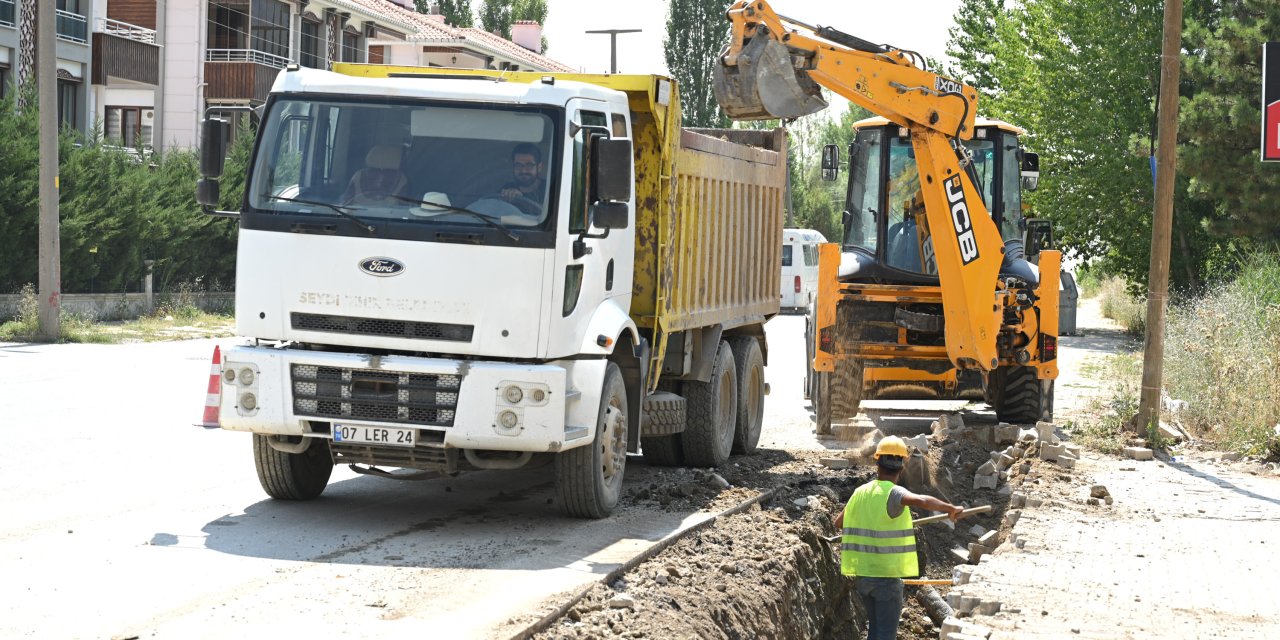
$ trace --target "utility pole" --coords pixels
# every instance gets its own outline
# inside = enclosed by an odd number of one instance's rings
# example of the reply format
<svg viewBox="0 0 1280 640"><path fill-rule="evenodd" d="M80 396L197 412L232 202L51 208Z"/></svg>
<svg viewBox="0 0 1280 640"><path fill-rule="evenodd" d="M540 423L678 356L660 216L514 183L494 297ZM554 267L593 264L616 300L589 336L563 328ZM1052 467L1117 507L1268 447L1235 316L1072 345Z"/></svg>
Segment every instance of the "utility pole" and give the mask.
<svg viewBox="0 0 1280 640"><path fill-rule="evenodd" d="M1176 166L1176 145L1178 122L1180 64L1183 6L1182 0L1165 0L1160 82L1156 189L1152 233L1146 326L1146 341L1139 412L1132 424L1135 429L1142 430L1158 422L1161 396L1170 257L1171 234Z"/></svg>
<svg viewBox="0 0 1280 640"><path fill-rule="evenodd" d="M55 0L38 0L36 65L37 73L39 124L39 189L38 276L39 284L38 321L39 332L45 340L52 342L60 339L60 233L59 229L58 172L59 163L57 141L59 119L56 88L57 81L55 43Z"/></svg>
<svg viewBox="0 0 1280 640"><path fill-rule="evenodd" d="M643 31L640 29L612 29L610 30L589 30L584 32L588 34L606 34L610 35L611 43L611 57L610 74L617 74L617 34L636 33Z"/></svg>

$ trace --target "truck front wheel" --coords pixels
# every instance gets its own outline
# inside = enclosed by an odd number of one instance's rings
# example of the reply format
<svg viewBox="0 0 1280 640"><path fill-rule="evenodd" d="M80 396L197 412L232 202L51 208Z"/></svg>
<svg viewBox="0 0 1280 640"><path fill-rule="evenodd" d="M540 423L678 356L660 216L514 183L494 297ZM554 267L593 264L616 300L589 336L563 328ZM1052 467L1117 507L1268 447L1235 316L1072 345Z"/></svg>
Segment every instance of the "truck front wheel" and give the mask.
<svg viewBox="0 0 1280 640"><path fill-rule="evenodd" d="M720 341L709 382L687 381L684 385L686 403L687 429L681 434L686 465L698 467L716 467L728 460L733 446L738 410L738 388L733 353L727 342Z"/></svg>
<svg viewBox="0 0 1280 640"><path fill-rule="evenodd" d="M253 434L254 459L258 478L263 489L271 498L283 500L308 500L316 498L323 492L332 473L333 465L327 439L308 438L309 444L301 453L289 453L278 450L272 446L269 440L273 436Z"/></svg>
<svg viewBox="0 0 1280 640"><path fill-rule="evenodd" d="M614 362L607 365L603 386L594 442L590 445L574 448L556 455L555 466L556 492L561 511L567 516L598 519L608 516L616 505L621 494L627 451L627 397L621 371Z"/></svg>

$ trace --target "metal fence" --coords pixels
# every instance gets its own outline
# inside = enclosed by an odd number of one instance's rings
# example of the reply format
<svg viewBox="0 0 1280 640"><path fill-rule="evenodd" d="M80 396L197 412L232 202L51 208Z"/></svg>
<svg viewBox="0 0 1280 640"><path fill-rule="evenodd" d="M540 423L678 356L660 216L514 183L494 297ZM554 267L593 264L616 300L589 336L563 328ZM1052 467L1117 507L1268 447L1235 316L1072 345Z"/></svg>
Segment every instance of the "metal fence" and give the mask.
<svg viewBox="0 0 1280 640"><path fill-rule="evenodd" d="M14 0L0 0L0 24L6 25L11 27L16 26L15 18L17 13Z"/></svg>
<svg viewBox="0 0 1280 640"><path fill-rule="evenodd" d="M85 16L62 10L56 10L56 33L58 38L79 43L88 43L88 24Z"/></svg>
<svg viewBox="0 0 1280 640"><path fill-rule="evenodd" d="M253 49L208 49L205 58L206 62L250 62L283 69L290 63L289 58Z"/></svg>
<svg viewBox="0 0 1280 640"><path fill-rule="evenodd" d="M149 44L156 44L156 31L154 30L123 22L106 18L97 18L96 32L128 39Z"/></svg>

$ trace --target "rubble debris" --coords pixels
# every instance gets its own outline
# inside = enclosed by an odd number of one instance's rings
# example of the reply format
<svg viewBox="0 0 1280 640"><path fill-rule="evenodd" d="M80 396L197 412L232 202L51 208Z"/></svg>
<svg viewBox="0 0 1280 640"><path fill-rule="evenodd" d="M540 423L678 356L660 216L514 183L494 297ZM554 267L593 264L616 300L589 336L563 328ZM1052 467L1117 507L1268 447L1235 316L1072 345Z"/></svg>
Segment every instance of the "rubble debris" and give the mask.
<svg viewBox="0 0 1280 640"><path fill-rule="evenodd" d="M1123 451L1125 457L1140 461L1148 461L1154 459L1154 453L1150 448L1131 446L1129 447L1125 447Z"/></svg>
<svg viewBox="0 0 1280 640"><path fill-rule="evenodd" d="M1060 441L1056 434L1057 425L1053 423L1040 421L1036 425L1036 430L1038 438L1042 443L1058 444Z"/></svg>
<svg viewBox="0 0 1280 640"><path fill-rule="evenodd" d="M1091 485L1090 492L1090 497L1101 499L1110 496L1109 492L1105 485L1099 484Z"/></svg>
<svg viewBox="0 0 1280 640"><path fill-rule="evenodd" d="M821 458L819 463L830 469L837 470L849 469L853 466L853 462L846 458Z"/></svg>
<svg viewBox="0 0 1280 640"><path fill-rule="evenodd" d="M1000 423L995 427L994 434L995 443L998 445L1007 445L1017 443L1019 435L1019 428L1014 425L1006 423Z"/></svg>
<svg viewBox="0 0 1280 640"><path fill-rule="evenodd" d="M919 434L909 438L904 438L905 444L909 447L913 447L923 453L927 453L929 449L928 437L924 434Z"/></svg>
<svg viewBox="0 0 1280 640"><path fill-rule="evenodd" d="M1171 425L1163 421L1158 422L1157 431L1161 437L1167 440L1178 441L1186 440L1188 436L1176 425Z"/></svg>

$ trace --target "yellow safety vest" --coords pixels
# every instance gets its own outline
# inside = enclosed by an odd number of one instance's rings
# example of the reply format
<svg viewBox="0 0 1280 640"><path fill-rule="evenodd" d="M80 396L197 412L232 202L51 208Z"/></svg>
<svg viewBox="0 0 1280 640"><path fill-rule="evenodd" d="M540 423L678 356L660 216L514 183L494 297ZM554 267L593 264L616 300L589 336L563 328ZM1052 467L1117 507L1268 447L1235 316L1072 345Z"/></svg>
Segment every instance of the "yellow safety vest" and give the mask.
<svg viewBox="0 0 1280 640"><path fill-rule="evenodd" d="M889 518L887 511L887 502L894 482L880 480L864 484L855 491L844 510L841 552L841 572L847 576L880 577L910 577L920 575L911 512L906 506L897 518Z"/></svg>

